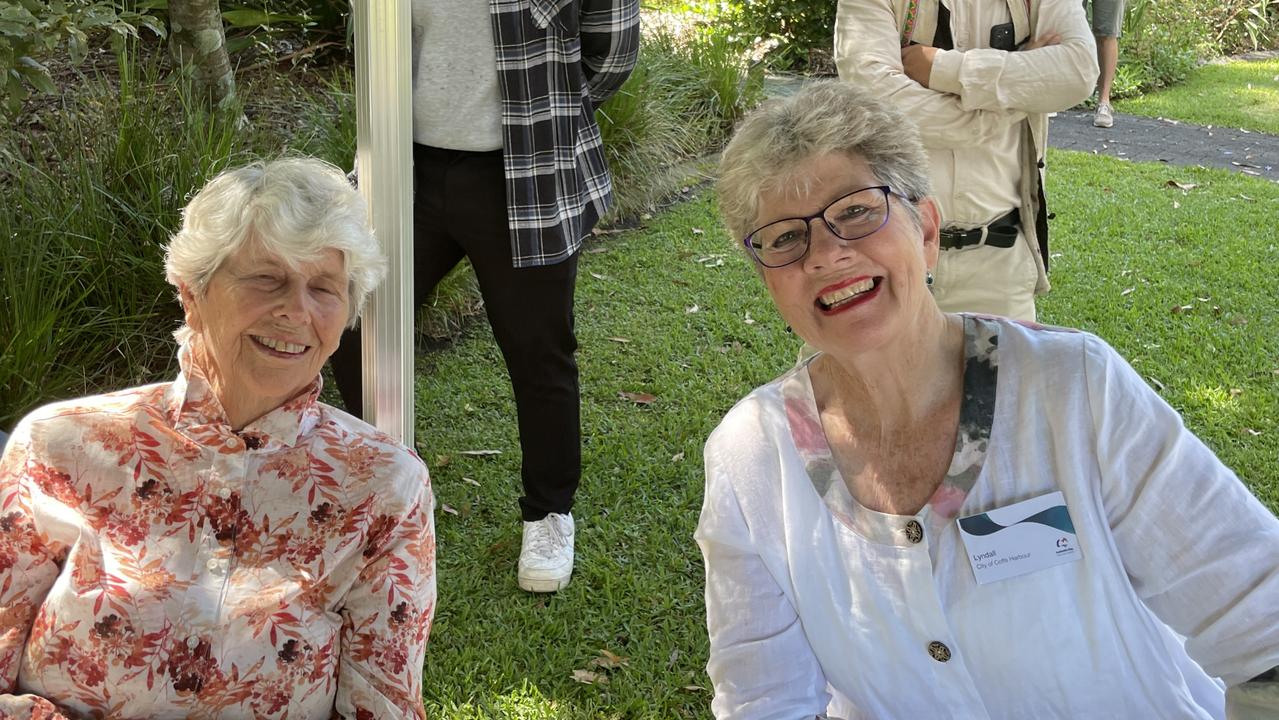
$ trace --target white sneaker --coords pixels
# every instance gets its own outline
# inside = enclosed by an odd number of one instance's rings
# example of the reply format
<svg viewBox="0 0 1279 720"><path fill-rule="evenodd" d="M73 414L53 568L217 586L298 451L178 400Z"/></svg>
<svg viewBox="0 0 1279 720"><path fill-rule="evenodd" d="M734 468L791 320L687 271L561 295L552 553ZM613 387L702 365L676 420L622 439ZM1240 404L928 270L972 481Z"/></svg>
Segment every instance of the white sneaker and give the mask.
<svg viewBox="0 0 1279 720"><path fill-rule="evenodd" d="M1109 128L1113 126L1113 114L1111 105L1103 103L1097 106L1095 111L1093 123L1095 127L1104 128Z"/></svg>
<svg viewBox="0 0 1279 720"><path fill-rule="evenodd" d="M573 570L575 524L571 514L550 513L543 520L523 523L523 537L517 575L519 587L527 592L553 592L567 587Z"/></svg>

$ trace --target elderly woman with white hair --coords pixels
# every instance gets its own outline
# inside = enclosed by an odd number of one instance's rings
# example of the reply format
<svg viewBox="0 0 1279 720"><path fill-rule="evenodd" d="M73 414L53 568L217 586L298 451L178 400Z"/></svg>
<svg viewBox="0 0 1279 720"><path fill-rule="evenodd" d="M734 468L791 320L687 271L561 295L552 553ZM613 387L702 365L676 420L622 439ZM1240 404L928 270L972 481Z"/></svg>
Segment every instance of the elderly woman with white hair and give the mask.
<svg viewBox="0 0 1279 720"><path fill-rule="evenodd" d="M386 262L368 226L365 205L337 168L312 159L284 159L225 171L193 197L167 249L166 271L181 300L187 323L177 332L180 372L174 381L44 406L19 423L0 462L0 718L246 718L422 718L421 666L435 604L433 505L426 468L413 451L361 421L319 402L321 368L383 274Z"/></svg>
<svg viewBox="0 0 1279 720"><path fill-rule="evenodd" d="M706 443L706 495L696 536L704 555L714 714L719 718L1217 718L1224 714L1223 686L1241 684L1279 665L1279 523L1112 348L1091 334L939 311L927 288L938 254L939 220L917 131L907 119L851 84L819 83L748 116L723 154L719 191L723 215L789 326L818 352L787 373L749 394L730 411Z"/></svg>

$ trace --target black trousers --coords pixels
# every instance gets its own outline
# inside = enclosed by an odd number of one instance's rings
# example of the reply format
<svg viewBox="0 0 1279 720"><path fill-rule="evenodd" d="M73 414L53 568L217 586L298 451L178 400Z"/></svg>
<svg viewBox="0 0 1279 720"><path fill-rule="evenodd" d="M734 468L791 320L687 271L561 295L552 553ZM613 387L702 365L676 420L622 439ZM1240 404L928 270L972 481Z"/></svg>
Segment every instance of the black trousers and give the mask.
<svg viewBox="0 0 1279 720"><path fill-rule="evenodd" d="M414 304L420 306L443 277L467 256L477 277L490 324L505 361L514 393L522 454L523 497L519 501L524 521L538 520L550 513L568 513L581 475L580 403L573 310L578 255L554 265L514 269L506 208L505 183L501 150L484 153L440 149L414 144ZM359 328L346 332L331 361L339 391L349 412L362 414L361 341Z"/></svg>

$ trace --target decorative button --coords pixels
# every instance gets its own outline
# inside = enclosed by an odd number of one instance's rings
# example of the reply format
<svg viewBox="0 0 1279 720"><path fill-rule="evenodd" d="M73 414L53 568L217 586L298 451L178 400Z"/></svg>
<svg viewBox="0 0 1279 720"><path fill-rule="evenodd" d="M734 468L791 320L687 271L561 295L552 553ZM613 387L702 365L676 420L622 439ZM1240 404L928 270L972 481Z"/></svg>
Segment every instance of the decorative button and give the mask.
<svg viewBox="0 0 1279 720"><path fill-rule="evenodd" d="M947 645L938 641L931 641L928 646L928 651L931 657L936 661L944 663L951 659L951 652Z"/></svg>
<svg viewBox="0 0 1279 720"><path fill-rule="evenodd" d="M194 650L198 647L199 643L199 638L195 636L188 637L187 644L188 649Z"/></svg>
<svg viewBox="0 0 1279 720"><path fill-rule="evenodd" d="M916 544L922 541L923 537L923 529L921 524L916 520L912 519L905 524L904 531L907 538L912 544Z"/></svg>
<svg viewBox="0 0 1279 720"><path fill-rule="evenodd" d="M232 494L232 489L226 486L223 486L217 490L217 494L220 498L225 499L229 499Z"/></svg>

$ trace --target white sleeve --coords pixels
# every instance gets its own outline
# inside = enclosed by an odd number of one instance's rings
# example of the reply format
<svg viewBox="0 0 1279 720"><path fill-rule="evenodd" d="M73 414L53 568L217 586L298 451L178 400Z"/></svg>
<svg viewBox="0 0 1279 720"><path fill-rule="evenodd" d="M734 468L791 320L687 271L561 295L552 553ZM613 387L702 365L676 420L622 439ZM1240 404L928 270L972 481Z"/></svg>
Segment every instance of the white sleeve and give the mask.
<svg viewBox="0 0 1279 720"><path fill-rule="evenodd" d="M991 49L943 50L936 53L928 84L935 90L957 95L964 110L1018 110L1028 113L1048 113L1067 109L1081 103L1091 95L1098 75L1095 41L1088 25L1082 4L1077 0L1043 0L1040 7L1035 37L1054 31L1062 35L1060 44L1027 51L1007 51Z"/></svg>
<svg viewBox="0 0 1279 720"><path fill-rule="evenodd" d="M900 40L891 0L838 0L834 36L835 59L840 78L857 83L893 104L919 126L924 144L929 148L953 149L981 144L1001 135L1008 126L1022 121L1027 115L1019 110L995 106L979 108L967 106L959 95L924 87L906 75L902 66Z"/></svg>
<svg viewBox="0 0 1279 720"><path fill-rule="evenodd" d="M795 720L825 715L830 700L824 675L809 645L797 613L755 548L749 526L734 490L732 478L722 468L712 447L716 443L714 435L706 450L706 493L695 537L703 553L706 571L706 601L710 654L707 670L715 689L712 712L718 720Z"/></svg>
<svg viewBox="0 0 1279 720"><path fill-rule="evenodd" d="M1187 639L1186 650L1209 674L1235 686L1279 664L1279 521L1199 439L1185 428L1178 413L1160 398L1114 350L1098 339L1089 336L1085 350L1087 385L1102 477L1101 495L1117 547L1136 592L1159 618Z"/></svg>

